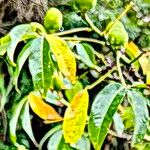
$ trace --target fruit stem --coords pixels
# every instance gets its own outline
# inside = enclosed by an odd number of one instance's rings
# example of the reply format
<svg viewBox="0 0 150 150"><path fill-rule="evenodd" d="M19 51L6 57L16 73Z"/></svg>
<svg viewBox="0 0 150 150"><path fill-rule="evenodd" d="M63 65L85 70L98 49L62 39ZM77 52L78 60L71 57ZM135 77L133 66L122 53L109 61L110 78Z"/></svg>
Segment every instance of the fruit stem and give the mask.
<svg viewBox="0 0 150 150"><path fill-rule="evenodd" d="M77 28L69 30L56 33L52 34L58 36L66 35L78 32L83 32L84 31L91 32L92 30L93 29L86 27L82 27L84 28Z"/></svg>
<svg viewBox="0 0 150 150"><path fill-rule="evenodd" d="M91 27L98 35L102 36L102 32L95 26L89 17L87 13L85 13L85 18L88 23Z"/></svg>
<svg viewBox="0 0 150 150"><path fill-rule="evenodd" d="M62 39L70 41L83 41L96 43L101 45L105 45L105 42L103 41L98 40L90 38L78 37L62 37Z"/></svg>
<svg viewBox="0 0 150 150"><path fill-rule="evenodd" d="M117 51L117 55L116 59L117 63L117 68L119 75L119 77L123 86L126 87L126 84L124 79L123 76L121 69L120 62L121 55L122 55L120 51Z"/></svg>
<svg viewBox="0 0 150 150"><path fill-rule="evenodd" d="M105 74L102 76L100 78L90 85L89 85L85 88L88 90L94 89L93 88L99 84L105 79L109 76L111 75L111 73L115 71L116 69L117 71L117 67L115 66Z"/></svg>
<svg viewBox="0 0 150 150"><path fill-rule="evenodd" d="M118 21L131 9L134 4L132 1L127 5L127 6L123 12L116 18L108 29L105 30L100 34L105 35L108 30Z"/></svg>

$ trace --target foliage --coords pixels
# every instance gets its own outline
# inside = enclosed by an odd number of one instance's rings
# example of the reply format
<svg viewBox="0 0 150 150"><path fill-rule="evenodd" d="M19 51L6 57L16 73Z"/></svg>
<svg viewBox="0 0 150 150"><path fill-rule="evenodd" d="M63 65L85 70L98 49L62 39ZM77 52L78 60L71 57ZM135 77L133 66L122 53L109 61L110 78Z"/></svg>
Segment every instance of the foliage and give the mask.
<svg viewBox="0 0 150 150"><path fill-rule="evenodd" d="M48 24L53 26L55 19L49 19L45 24L45 28L41 23L33 22L14 26L9 33L0 39L0 108L1 115L0 122L1 129L0 130L1 137L0 147L3 149L30 149L37 147L39 150L45 148L43 145L48 140L47 149L57 149L55 150L66 149L71 150L75 149L90 150L92 146L97 150L105 148L108 135L122 139L128 139L130 147L137 149L146 149L150 141L149 106L150 91L149 87L150 83L150 55L148 45L145 38L139 47L143 46L142 51L138 46L139 41L135 39L139 37L138 30L136 22L140 20L144 23L141 25L146 31L147 27L147 23L137 17L133 17L137 12L131 12L143 2L137 2L128 4L124 10L122 10L123 2L118 0L112 2L106 1L99 2L96 8L103 8L98 11L103 11L98 18L98 21L92 13L97 10L88 10L95 6L96 1L87 9L87 3L81 3L77 5L80 1L76 1L76 3L70 2L64 6L59 6L60 10L64 10L64 29L71 29L59 32L55 32L62 26L62 21L57 30L49 31ZM114 12L110 12L111 8L123 11L119 16ZM142 10L146 8L143 13L147 15L147 5L142 4L140 8ZM135 34L130 31L131 27L130 23L132 21ZM115 146L114 140L110 140L111 144ZM70 12L68 13L65 7L69 7ZM48 14L46 14L45 22L47 20ZM38 134L42 129L42 135ZM124 19L130 21L125 23ZM140 38L144 39L142 33Z"/></svg>

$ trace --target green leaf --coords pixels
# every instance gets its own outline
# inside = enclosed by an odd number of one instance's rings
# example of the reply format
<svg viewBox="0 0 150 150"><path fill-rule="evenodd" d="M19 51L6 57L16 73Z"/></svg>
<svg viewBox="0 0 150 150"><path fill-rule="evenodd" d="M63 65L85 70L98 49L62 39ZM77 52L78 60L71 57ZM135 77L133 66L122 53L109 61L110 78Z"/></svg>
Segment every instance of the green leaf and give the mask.
<svg viewBox="0 0 150 150"><path fill-rule="evenodd" d="M71 148L69 144L65 143L65 139L64 141L62 130L58 130L60 131L55 132L50 138L48 142L47 149L50 150L73 150L73 148Z"/></svg>
<svg viewBox="0 0 150 150"><path fill-rule="evenodd" d="M29 69L32 76L32 78L35 89L39 89L43 88L45 91L50 88L52 78L54 71L53 63L51 57L50 52L50 48L48 42L43 38L45 37L40 37L35 39L34 39L32 43L32 49L31 54L29 58Z"/></svg>
<svg viewBox="0 0 150 150"><path fill-rule="evenodd" d="M147 129L148 119L148 110L146 100L147 102L146 98L144 98L141 94L136 91L132 89L129 92L128 90L128 95L129 101L132 107L134 114L134 121L135 123L134 128L134 132L132 140L132 147L133 147L137 144L141 142L143 139Z"/></svg>
<svg viewBox="0 0 150 150"><path fill-rule="evenodd" d="M21 117L22 122L22 126L25 131L28 135L36 147L38 147L38 145L37 141L36 141L32 130L30 118L29 108L29 104L28 100L25 104Z"/></svg>
<svg viewBox="0 0 150 150"><path fill-rule="evenodd" d="M119 113L116 112L113 117L114 128L118 135L122 135L122 134L124 130L124 126L122 118L121 118Z"/></svg>
<svg viewBox="0 0 150 150"><path fill-rule="evenodd" d="M83 89L83 84L82 86L81 82L77 81L75 85L72 85L74 86L70 89L65 90L65 94L69 101L71 101L75 94L79 91Z"/></svg>
<svg viewBox="0 0 150 150"><path fill-rule="evenodd" d="M82 43L82 45L86 51L89 56L89 57L94 64L98 63L96 61L96 59L94 53L95 50L94 49L90 44L86 43Z"/></svg>
<svg viewBox="0 0 150 150"><path fill-rule="evenodd" d="M18 119L21 112L23 106L27 99L27 97L25 97L16 105L15 106L13 110L13 111L9 124L9 129L10 135L9 135L11 140L13 143L14 144L17 142L16 131Z"/></svg>
<svg viewBox="0 0 150 150"><path fill-rule="evenodd" d="M29 24L24 24L16 26L9 32L9 34L11 41L7 49L7 54L10 62L13 66L17 65L14 63L14 55L17 44L21 41L22 41L22 39L24 35L33 31L33 27Z"/></svg>
<svg viewBox="0 0 150 150"><path fill-rule="evenodd" d="M81 58L81 61L89 67L91 68L95 68L99 67L95 65L95 62L93 56L94 58L94 56L91 50L90 51L91 47L90 48L87 44L83 44L85 45L79 43L76 45L76 49L78 54Z"/></svg>
<svg viewBox="0 0 150 150"><path fill-rule="evenodd" d="M91 150L90 142L89 138L84 135L82 135L82 136L78 141L77 143L73 144L71 144L71 148L72 147L78 150Z"/></svg>
<svg viewBox="0 0 150 150"><path fill-rule="evenodd" d="M4 75L2 74L0 74L0 94L1 92L0 97L0 113L3 109L7 99L6 96L6 91L4 83Z"/></svg>
<svg viewBox="0 0 150 150"><path fill-rule="evenodd" d="M96 96L96 97L92 105L91 113L90 115L88 129L90 138L94 146L95 150L99 150L100 149L107 134L109 128L112 122L113 116L117 110L119 105L122 101L125 94L125 91L121 84L116 83L112 83L108 85Z"/></svg>
<svg viewBox="0 0 150 150"><path fill-rule="evenodd" d="M22 68L25 62L29 56L32 50L34 43L34 41L29 41L31 42L27 43L19 54L17 60L17 65L15 69L14 75L14 79L13 84L15 85L16 91L19 91L17 84L18 84L18 78L20 74Z"/></svg>
<svg viewBox="0 0 150 150"><path fill-rule="evenodd" d="M56 126L47 132L44 136L40 141L39 146L39 150L42 150L42 147L45 141L52 135L56 132L60 130L62 127L61 125L58 125Z"/></svg>

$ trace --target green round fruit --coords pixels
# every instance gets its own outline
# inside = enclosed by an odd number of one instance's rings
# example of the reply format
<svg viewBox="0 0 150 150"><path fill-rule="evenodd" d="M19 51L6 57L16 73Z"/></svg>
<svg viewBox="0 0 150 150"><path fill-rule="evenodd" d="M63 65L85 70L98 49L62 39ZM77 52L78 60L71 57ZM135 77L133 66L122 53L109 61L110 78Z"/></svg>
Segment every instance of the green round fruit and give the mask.
<svg viewBox="0 0 150 150"><path fill-rule="evenodd" d="M108 25L107 28L109 27L109 29L107 33L108 37L108 40L111 45L116 47L117 48L121 46L125 46L124 47L127 45L128 41L128 34L125 29L122 23L118 21L116 23L111 26L111 24Z"/></svg>
<svg viewBox="0 0 150 150"><path fill-rule="evenodd" d="M75 0L75 3L78 8L79 9L83 12L87 11L93 8L95 8L96 4L97 4L97 0Z"/></svg>
<svg viewBox="0 0 150 150"><path fill-rule="evenodd" d="M110 29L119 28L124 29L124 25L119 21L116 21L115 24L113 21L109 23L106 28L107 29L105 30L110 32L112 30Z"/></svg>
<svg viewBox="0 0 150 150"><path fill-rule="evenodd" d="M50 8L46 13L45 17L44 18L44 25L47 30L51 33L57 32L62 26L63 15L62 14L57 8Z"/></svg>

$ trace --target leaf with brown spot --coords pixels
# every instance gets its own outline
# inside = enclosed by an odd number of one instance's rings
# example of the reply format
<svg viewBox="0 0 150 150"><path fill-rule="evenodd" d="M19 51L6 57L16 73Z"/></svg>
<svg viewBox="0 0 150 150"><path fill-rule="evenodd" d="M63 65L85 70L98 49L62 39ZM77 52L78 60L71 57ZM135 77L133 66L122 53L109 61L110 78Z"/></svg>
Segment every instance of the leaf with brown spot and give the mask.
<svg viewBox="0 0 150 150"><path fill-rule="evenodd" d="M70 105L66 110L64 118L63 127L63 132L65 140L68 143L75 143L79 140L82 135L83 134L86 123L87 115L88 106L89 100L89 96L87 90L82 90L78 92L73 98Z"/></svg>
<svg viewBox="0 0 150 150"><path fill-rule="evenodd" d="M50 45L52 51L57 61L60 71L74 84L76 81L76 62L75 57L73 53L64 40L59 37L52 35L47 35L46 38Z"/></svg>

